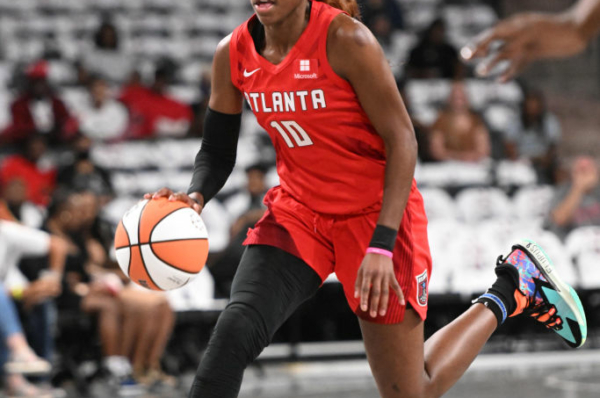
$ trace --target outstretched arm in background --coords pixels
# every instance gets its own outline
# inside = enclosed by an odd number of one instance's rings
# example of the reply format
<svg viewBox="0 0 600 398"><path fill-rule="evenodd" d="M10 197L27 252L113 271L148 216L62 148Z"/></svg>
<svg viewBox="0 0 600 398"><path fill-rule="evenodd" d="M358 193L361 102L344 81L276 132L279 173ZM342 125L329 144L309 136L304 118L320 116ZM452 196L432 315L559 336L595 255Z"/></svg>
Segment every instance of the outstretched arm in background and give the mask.
<svg viewBox="0 0 600 398"><path fill-rule="evenodd" d="M475 42L463 48L460 53L464 59L469 60L490 55L492 43L499 41L503 44L486 62L479 65L477 71L480 75L487 76L500 61L509 61L509 65L501 75L500 80L507 81L523 71L528 65L537 60L549 58L560 58L574 55L584 50L589 42L600 30L600 0L580 0L571 8L559 14L529 13L520 13L501 21L494 27L481 34Z"/></svg>

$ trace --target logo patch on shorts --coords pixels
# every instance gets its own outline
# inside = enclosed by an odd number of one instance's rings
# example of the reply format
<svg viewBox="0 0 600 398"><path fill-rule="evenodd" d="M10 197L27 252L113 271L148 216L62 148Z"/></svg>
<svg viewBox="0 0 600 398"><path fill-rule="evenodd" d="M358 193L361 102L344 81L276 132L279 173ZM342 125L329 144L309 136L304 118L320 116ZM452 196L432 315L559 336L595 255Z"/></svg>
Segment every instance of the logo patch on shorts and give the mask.
<svg viewBox="0 0 600 398"><path fill-rule="evenodd" d="M428 274L426 269L421 275L416 276L417 286L417 301L420 306L426 306L428 299Z"/></svg>

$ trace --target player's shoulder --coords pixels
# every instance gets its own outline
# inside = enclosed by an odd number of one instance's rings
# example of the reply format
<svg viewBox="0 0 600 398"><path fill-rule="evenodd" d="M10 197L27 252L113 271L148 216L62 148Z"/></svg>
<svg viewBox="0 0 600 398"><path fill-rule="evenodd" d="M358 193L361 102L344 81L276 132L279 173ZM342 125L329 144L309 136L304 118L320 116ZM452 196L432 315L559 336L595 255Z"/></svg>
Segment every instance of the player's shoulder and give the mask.
<svg viewBox="0 0 600 398"><path fill-rule="evenodd" d="M328 30L328 47L335 49L346 50L359 47L378 46L378 43L375 37L367 27L361 22L353 18L346 14L341 13L332 20Z"/></svg>
<svg viewBox="0 0 600 398"><path fill-rule="evenodd" d="M221 56L225 55L229 56L229 53L232 40L233 33L230 33L230 34L223 38L218 44L215 52L215 56Z"/></svg>

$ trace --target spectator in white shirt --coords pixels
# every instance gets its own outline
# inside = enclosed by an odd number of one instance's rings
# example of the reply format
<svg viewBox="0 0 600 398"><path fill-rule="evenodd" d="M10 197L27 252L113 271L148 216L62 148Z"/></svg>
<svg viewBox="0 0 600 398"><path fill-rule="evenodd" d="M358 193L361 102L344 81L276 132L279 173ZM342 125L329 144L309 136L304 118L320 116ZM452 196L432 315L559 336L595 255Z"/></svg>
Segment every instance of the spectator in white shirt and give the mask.
<svg viewBox="0 0 600 398"><path fill-rule="evenodd" d="M105 141L117 139L123 135L128 123L128 113L125 107L119 102L111 98L106 81L99 77L93 77L89 84L89 91L90 97L88 102L81 105L78 110L77 115L80 122L80 132L95 141Z"/></svg>
<svg viewBox="0 0 600 398"><path fill-rule="evenodd" d="M110 20L103 20L95 34L93 46L86 51L82 61L84 67L91 73L103 73L110 81L122 83L133 70L133 58L126 52L122 50L123 44L116 27Z"/></svg>
<svg viewBox="0 0 600 398"><path fill-rule="evenodd" d="M46 396L38 389L26 381L20 374L35 373L47 373L50 369L50 364L36 355L30 348L25 339L14 307L8 297L4 285L6 276L10 270L16 269L18 261L24 257L48 254L50 259L49 264L50 270L43 277L27 286L11 288L11 295L20 300L28 307L36 305L50 298L58 296L61 291L61 279L67 254L69 248L67 242L62 239L38 230L26 227L14 222L6 220L6 213L0 216L0 366L9 373L5 380L8 391L11 396L32 397L39 397Z"/></svg>

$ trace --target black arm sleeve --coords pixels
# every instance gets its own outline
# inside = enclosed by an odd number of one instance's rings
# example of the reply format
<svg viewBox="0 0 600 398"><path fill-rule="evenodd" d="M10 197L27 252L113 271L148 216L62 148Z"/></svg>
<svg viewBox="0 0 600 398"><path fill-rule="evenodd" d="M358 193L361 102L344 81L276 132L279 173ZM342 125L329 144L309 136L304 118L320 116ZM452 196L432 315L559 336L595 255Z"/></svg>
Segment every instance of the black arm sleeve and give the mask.
<svg viewBox="0 0 600 398"><path fill-rule="evenodd" d="M232 115L218 112L208 108L206 113L202 146L195 159L193 177L187 194L198 192L202 194L205 203L215 196L226 182L234 167L236 159L236 154L241 122L241 113Z"/></svg>

